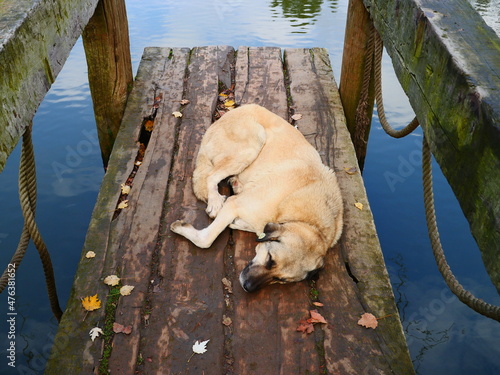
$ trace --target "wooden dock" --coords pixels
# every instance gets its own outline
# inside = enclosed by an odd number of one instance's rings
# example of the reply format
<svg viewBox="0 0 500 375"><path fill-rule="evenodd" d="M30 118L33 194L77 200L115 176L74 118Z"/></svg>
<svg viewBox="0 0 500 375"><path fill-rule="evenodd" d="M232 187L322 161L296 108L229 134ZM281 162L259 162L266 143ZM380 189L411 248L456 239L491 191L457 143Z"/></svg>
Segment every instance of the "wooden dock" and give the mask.
<svg viewBox="0 0 500 375"><path fill-rule="evenodd" d="M149 48L145 50L91 221L72 293L58 331L46 374L313 374L413 374L413 370L362 180L344 117L327 52L323 49L285 49L265 47L257 48L219 46L194 48ZM254 256L255 234L226 230L209 250L200 249L168 230L171 221L183 218L201 227L209 222L203 205L192 194L191 177L200 138L216 117L219 92L233 86L236 104L258 103L293 123L319 151L325 163L335 169L343 196L345 209L344 230L340 243L330 250L317 280L285 285L273 285L251 294L245 293L238 283L238 274ZM296 331L299 321L309 317L309 310L318 310L328 324L315 324L311 334ZM107 275L119 275L121 284L135 286L130 296L122 296L102 281ZM96 294L102 302L101 308L88 312L82 307L81 299ZM357 322L365 311L379 318L377 329L361 327ZM193 354L192 347L196 340L209 340L206 354ZM112 332L113 321L132 328L129 334ZM92 341L88 332L97 325L105 333ZM131 185L130 192L122 194L121 184ZM291 114L302 114L301 120L291 120ZM127 208L117 209L122 201L128 202ZM87 251L95 252L95 258L86 258ZM172 116L177 110L183 117ZM180 104L185 98L190 104Z"/></svg>

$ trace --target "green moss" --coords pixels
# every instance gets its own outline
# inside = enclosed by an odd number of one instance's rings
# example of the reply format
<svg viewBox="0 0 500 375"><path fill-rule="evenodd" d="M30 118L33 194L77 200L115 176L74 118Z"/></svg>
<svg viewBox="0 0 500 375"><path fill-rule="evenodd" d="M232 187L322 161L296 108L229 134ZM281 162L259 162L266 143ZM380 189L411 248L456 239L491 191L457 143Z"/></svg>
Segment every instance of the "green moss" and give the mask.
<svg viewBox="0 0 500 375"><path fill-rule="evenodd" d="M98 375L108 375L109 373L108 369L109 363L109 359L111 355L112 351L112 343L114 335L113 329L113 325L115 321L115 314L118 302L120 295L120 285L118 285L110 288L105 308L105 316L103 332L103 339L104 345L102 357L100 363Z"/></svg>

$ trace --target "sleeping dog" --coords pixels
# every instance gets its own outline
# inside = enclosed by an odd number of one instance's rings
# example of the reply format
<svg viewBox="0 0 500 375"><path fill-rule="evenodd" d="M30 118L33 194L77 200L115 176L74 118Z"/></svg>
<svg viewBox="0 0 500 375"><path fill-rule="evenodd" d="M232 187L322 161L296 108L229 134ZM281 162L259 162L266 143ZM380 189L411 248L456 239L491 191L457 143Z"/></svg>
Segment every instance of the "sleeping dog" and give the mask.
<svg viewBox="0 0 500 375"><path fill-rule="evenodd" d="M193 175L193 189L197 198L207 203L206 213L214 220L206 228L198 229L180 219L171 224L171 230L183 236L200 248L208 248L225 228L254 232L257 236L256 255L241 272L239 279L245 291L252 292L268 284L294 282L305 279L323 266L325 253L340 239L343 223L343 209L342 200L335 173L323 164L318 153L299 131L279 116L258 105L249 104L230 111L209 127L202 140ZM228 177L235 195L227 197L219 194L218 183Z"/></svg>

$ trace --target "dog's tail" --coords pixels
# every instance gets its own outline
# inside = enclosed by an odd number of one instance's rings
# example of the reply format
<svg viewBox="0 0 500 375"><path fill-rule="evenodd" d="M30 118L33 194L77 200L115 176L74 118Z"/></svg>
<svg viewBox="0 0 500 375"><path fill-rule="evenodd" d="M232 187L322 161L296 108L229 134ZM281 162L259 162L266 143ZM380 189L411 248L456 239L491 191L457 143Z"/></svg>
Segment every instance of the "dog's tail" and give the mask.
<svg viewBox="0 0 500 375"><path fill-rule="evenodd" d="M200 153L197 158L196 163L196 167L193 172L193 180L192 180L194 195L200 200L206 203L208 200L208 193L207 178L213 168L213 164L212 163L205 154Z"/></svg>

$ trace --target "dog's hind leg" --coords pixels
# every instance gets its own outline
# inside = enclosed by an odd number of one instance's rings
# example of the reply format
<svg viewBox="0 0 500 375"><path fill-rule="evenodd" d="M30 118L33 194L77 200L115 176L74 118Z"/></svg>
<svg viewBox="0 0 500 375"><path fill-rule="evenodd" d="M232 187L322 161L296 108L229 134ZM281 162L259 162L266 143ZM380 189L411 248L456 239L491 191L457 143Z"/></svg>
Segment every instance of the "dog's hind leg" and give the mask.
<svg viewBox="0 0 500 375"><path fill-rule="evenodd" d="M218 183L228 177L238 175L256 159L265 143L266 137L265 129L253 119L243 119L238 122L223 122L224 117L214 124L208 130L202 142L193 175L193 187L195 194L198 198L207 202L207 214L212 218L216 217L223 205L226 198L218 193Z"/></svg>

